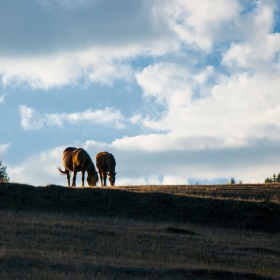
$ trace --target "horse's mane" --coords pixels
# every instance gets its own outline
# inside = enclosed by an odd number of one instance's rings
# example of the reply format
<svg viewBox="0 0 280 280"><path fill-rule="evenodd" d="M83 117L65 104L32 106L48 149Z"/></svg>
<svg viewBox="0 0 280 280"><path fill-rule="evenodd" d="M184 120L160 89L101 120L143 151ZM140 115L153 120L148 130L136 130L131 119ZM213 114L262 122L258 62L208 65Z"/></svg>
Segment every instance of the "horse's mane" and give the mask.
<svg viewBox="0 0 280 280"><path fill-rule="evenodd" d="M95 174L97 173L94 163L92 161L91 157L89 156L90 163L87 169L88 174L89 174L93 175L91 174ZM96 175L97 181L98 182L99 180L98 175L97 177Z"/></svg>

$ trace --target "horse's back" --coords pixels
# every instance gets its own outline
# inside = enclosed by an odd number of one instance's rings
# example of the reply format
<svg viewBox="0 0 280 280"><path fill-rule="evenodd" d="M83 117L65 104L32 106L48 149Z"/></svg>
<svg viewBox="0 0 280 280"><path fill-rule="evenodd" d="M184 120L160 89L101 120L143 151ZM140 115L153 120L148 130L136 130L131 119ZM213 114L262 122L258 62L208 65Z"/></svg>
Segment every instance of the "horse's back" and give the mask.
<svg viewBox="0 0 280 280"><path fill-rule="evenodd" d="M67 147L63 152L62 158L64 167L68 170L72 172L74 168L79 171L85 168L86 169L90 163L91 160L89 155L88 154L83 148Z"/></svg>
<svg viewBox="0 0 280 280"><path fill-rule="evenodd" d="M113 167L117 164L116 163L114 156L106 151L102 152L99 152L96 156L96 164L99 169L105 169L109 168L109 166Z"/></svg>
<svg viewBox="0 0 280 280"><path fill-rule="evenodd" d="M72 152L78 148L75 147L66 147L68 148L64 149L63 154L65 154L69 152Z"/></svg>
<svg viewBox="0 0 280 280"><path fill-rule="evenodd" d="M66 152L73 151L77 149L76 147L68 147L63 151Z"/></svg>
<svg viewBox="0 0 280 280"><path fill-rule="evenodd" d="M91 161L91 159L88 153L82 148L79 148L73 151L73 165L77 167L77 168L86 169L89 165Z"/></svg>
<svg viewBox="0 0 280 280"><path fill-rule="evenodd" d="M62 154L62 159L64 159L67 154L72 154L72 152L78 148L75 147L68 147L65 149L64 150Z"/></svg>
<svg viewBox="0 0 280 280"><path fill-rule="evenodd" d="M73 171L73 151L74 151L78 148L72 147L68 147L63 151L62 156L62 160L64 168L70 171Z"/></svg>
<svg viewBox="0 0 280 280"><path fill-rule="evenodd" d="M96 160L101 157L101 158L105 156L104 155L108 154L108 152L106 151L102 152L99 152L96 156Z"/></svg>

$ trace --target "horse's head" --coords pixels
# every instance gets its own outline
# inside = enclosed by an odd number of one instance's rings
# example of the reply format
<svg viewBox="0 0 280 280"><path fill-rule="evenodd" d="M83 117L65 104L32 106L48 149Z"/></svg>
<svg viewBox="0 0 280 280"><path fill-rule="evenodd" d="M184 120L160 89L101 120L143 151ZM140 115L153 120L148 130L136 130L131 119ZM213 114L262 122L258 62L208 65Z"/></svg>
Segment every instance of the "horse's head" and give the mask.
<svg viewBox="0 0 280 280"><path fill-rule="evenodd" d="M111 174L109 172L108 174L108 178L110 182L110 185L113 186L114 186L115 182L115 177L117 173L116 172Z"/></svg>
<svg viewBox="0 0 280 280"><path fill-rule="evenodd" d="M98 181L98 172L94 172L96 171L88 173L87 180L88 185L91 186L96 186L96 185Z"/></svg>

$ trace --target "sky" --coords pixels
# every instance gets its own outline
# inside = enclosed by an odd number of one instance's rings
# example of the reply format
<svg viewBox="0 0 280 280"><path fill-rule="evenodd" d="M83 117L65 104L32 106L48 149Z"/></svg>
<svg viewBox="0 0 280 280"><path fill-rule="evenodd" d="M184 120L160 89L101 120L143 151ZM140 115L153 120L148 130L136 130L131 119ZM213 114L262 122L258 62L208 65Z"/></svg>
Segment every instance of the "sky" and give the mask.
<svg viewBox="0 0 280 280"><path fill-rule="evenodd" d="M108 151L116 157L116 185L175 184L207 184L228 183L231 177L244 183L262 183L264 179L280 172L280 2L276 0L195 0L26 0L0 1L0 136L0 159L7 170L10 181L41 186L49 184L66 185L66 178L58 173L57 166L62 166L62 152L67 146L82 147L89 153L94 163L96 154L101 151ZM76 181L80 185L80 174Z"/></svg>

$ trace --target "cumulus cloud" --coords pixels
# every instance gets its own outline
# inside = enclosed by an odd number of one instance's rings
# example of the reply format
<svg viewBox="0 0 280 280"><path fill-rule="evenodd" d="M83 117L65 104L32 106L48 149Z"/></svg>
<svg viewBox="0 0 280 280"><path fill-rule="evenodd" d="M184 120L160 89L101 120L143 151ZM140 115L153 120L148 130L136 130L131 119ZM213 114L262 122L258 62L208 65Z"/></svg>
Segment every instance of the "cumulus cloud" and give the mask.
<svg viewBox="0 0 280 280"><path fill-rule="evenodd" d="M242 19L245 24L254 26L255 36L251 35L243 38L242 42L231 44L223 54L221 63L225 68L221 70L219 66L208 65L198 68L191 65L186 65L179 63L156 63L147 67L140 72L136 73L136 81L143 90L143 97L153 98L155 102L161 105L161 111L156 117L148 113L141 120L142 126L162 132L158 135L152 134L120 139L131 147L135 145L147 149L163 150L169 146L175 149L203 149L229 147L239 147L249 145L256 139L267 138L274 142L280 140L280 125L276 122L279 118L280 109L278 100L279 78L280 67L279 60L279 33L270 34L273 24L273 12L276 8L273 1L267 2L259 1L246 16L240 15L239 19L233 19L237 23ZM232 15L234 18L239 8L237 6ZM207 23L208 17L202 16L203 20ZM258 27L262 26L260 36ZM240 27L236 24L235 31ZM115 141L121 146L120 140ZM193 9L198 4L192 4ZM200 30L198 34L204 34ZM141 138L141 144L137 143Z"/></svg>
<svg viewBox="0 0 280 280"><path fill-rule="evenodd" d="M64 147L58 147L53 149L48 150L35 154L24 159L22 163L18 165L9 165L7 168L7 172L12 182L18 182L36 185L57 184L65 185L65 181L63 176L59 176L59 174L57 171L57 166L61 164L61 157Z"/></svg>
<svg viewBox="0 0 280 280"><path fill-rule="evenodd" d="M162 20L155 23L151 9L155 1L149 1L149 5L144 1L137 2L125 1L43 1L31 0L27 5L18 0L14 0L9 4L0 4L0 16L5 24L5 30L14 30L9 32L0 32L2 43L0 47L0 74L4 86L13 86L26 85L36 89L47 89L69 85L74 85L82 80L111 86L115 80L130 81L133 75L129 61L139 55L161 55L179 46L176 40L169 40L172 36L172 32L169 32ZM13 18L17 18L17 23L14 22ZM13 28L16 23L17 28Z"/></svg>
<svg viewBox="0 0 280 280"><path fill-rule="evenodd" d="M40 114L35 110L24 105L19 105L19 111L21 118L21 124L24 130L32 130L41 129L44 125L53 126L57 126L61 127L65 123L75 124L79 124L85 122L96 124L103 124L112 127L116 129L120 129L124 128L124 118L120 112L120 111L113 108L106 107L103 111L99 109L95 110L88 109L82 112L78 112L67 114L63 113L57 114Z"/></svg>
<svg viewBox="0 0 280 280"><path fill-rule="evenodd" d="M67 85L76 85L83 76L86 81L109 85L112 85L113 81L117 79L128 81L132 78L131 70L130 66L119 62L126 58L124 54L116 52L112 55L108 49L107 51L89 50L77 53L56 53L51 55L35 57L12 58L0 56L0 73L2 76L2 82L5 87L10 86L16 86L27 85L34 89L49 89L55 87L61 87ZM131 54L127 54L129 58Z"/></svg>
<svg viewBox="0 0 280 280"><path fill-rule="evenodd" d="M162 16L168 22L170 29L174 31L183 42L194 48L198 48L204 51L210 51L215 41L220 41L222 36L226 29L230 27L231 22L237 18L242 9L242 7L237 0L230 1L224 0L217 0L214 5L211 1L203 0L199 1L185 0L175 0L171 1L167 1L165 5L161 5L154 7L154 12L158 17Z"/></svg>
<svg viewBox="0 0 280 280"><path fill-rule="evenodd" d="M159 0L132 2L127 0L112 2L104 1L98 2L90 0L84 1L39 1L33 0L27 5L18 0L14 0L9 4L0 4L0 15L7 27L15 32L11 34L4 30L0 34L3 43L0 48L0 73L3 85L8 86L28 85L32 88L46 89L78 84L81 80L111 86L115 80L133 81L133 71L130 60L140 56L161 56L174 53L183 53L182 43L200 51L211 52L213 45L222 42L226 43L230 40L250 40L255 47L271 32L274 22L274 11L278 8L273 1L257 1L251 12L244 12L246 5L236 0L230 1L220 0L214 5L207 0L193 1L187 0L157 1ZM239 48L248 50L243 56L250 52L250 48L243 42L234 45L224 58L224 63L230 64L234 56L240 52ZM13 17L26 24L17 25L18 29L14 30ZM278 39L272 39L272 43L277 49ZM107 10L110 2L111 10ZM50 22L50 18L57 20ZM33 42L32 49L29 42ZM14 17L9 12L15 13ZM10 9L11 6L18 9ZM261 50L265 50L265 44Z"/></svg>
<svg viewBox="0 0 280 280"><path fill-rule="evenodd" d="M260 141L249 146L239 149L230 148L220 149L209 149L206 151L196 150L172 151L168 150L159 152L145 152L138 150L120 150L111 143L101 143L90 140L81 145L86 149L91 156L94 163L95 161L95 155L100 151L106 150L114 154L117 163L116 168L117 173L116 182L116 186L125 185L148 185L169 184L171 185L205 182L206 177L210 183L221 183L220 178L225 178L223 182L227 182L230 178L234 177L237 181L241 180L245 183L252 183L263 182L266 177L270 175L277 165L279 161L279 144L269 144L265 141ZM53 184L66 185L66 178L58 173L56 167L61 164L61 158L62 152L65 147L56 147L56 148L40 152L28 157L21 163L17 165L8 165L7 170L11 181L39 185ZM77 175L77 186L81 184L80 174Z"/></svg>
<svg viewBox="0 0 280 280"><path fill-rule="evenodd" d="M139 149L136 145L134 149L125 148L126 143L122 146L117 146L114 142L110 143L103 143L90 140L85 142L83 146L90 154L93 159L99 151L107 151L113 153L116 159L117 185L124 185L131 184L135 185L150 184L187 184L191 182L205 182L205 178L212 183L222 182L217 178L223 178L224 183L228 182L230 178L234 177L237 181L241 180L244 182L252 183L263 182L266 177L274 170L279 161L279 142L275 143L271 143L268 139L264 138L257 141L253 141L250 145L237 148L226 147L222 148L194 149L192 150L187 147L183 150L175 150L171 146L163 150L158 150L152 151ZM119 139L119 144L123 140Z"/></svg>
<svg viewBox="0 0 280 280"><path fill-rule="evenodd" d="M241 70L246 70L252 72L263 72L272 75L279 71L280 63L280 58L279 54L280 50L280 36L279 32L274 34L268 34L259 42L257 48L254 42L250 42L248 41L234 44L224 53L222 63L228 68L230 72L237 72Z"/></svg>
<svg viewBox="0 0 280 280"><path fill-rule="evenodd" d="M249 71L252 73L263 72L272 75L275 71L279 71L280 33L272 33L275 22L274 18L274 14L277 9L274 1L257 1L255 9L250 13L239 18L237 24L240 31L246 34L242 41L231 44L230 48L223 53L222 64L232 73L244 70Z"/></svg>
<svg viewBox="0 0 280 280"><path fill-rule="evenodd" d="M262 0L257 1L249 1L249 3L244 4L244 9L245 13L240 14L235 20L235 26L234 35L236 39L249 41L253 41L256 43L263 39L267 34L272 32L275 23L274 20L274 14L278 8L276 4L277 2L273 0L266 1ZM248 10L250 11L246 11L246 7Z"/></svg>
<svg viewBox="0 0 280 280"><path fill-rule="evenodd" d="M28 56L12 57L0 55L0 74L2 83L5 87L12 86L12 87L26 85L34 89L41 89L46 90L54 88L58 88L69 85L76 85L83 80L87 83L96 83L102 85L112 86L115 80L121 80L127 82L133 82L134 78L134 71L130 64L133 59L140 56L155 56L162 55L170 51L168 46L163 47L156 44L152 47L148 47L138 44L128 44L130 45L112 47L108 46L100 47L91 47L87 49L79 51L61 51L46 55Z"/></svg>
<svg viewBox="0 0 280 280"><path fill-rule="evenodd" d="M213 67L209 65L205 67L205 69L198 70L190 69L186 65L171 63L156 63L158 64L150 65L141 72L135 74L136 78L138 84L142 87L144 96L150 97L154 97L158 103L165 104L174 104L179 103L183 106L186 106L190 104L195 91L199 91L201 85L206 83L208 78L213 75ZM197 73L192 73L193 71Z"/></svg>
<svg viewBox="0 0 280 280"><path fill-rule="evenodd" d="M279 140L280 130L280 126L277 120L279 119L280 109L278 101L278 90L280 86L279 78L279 70L272 75L264 73L257 73L250 75L244 72L230 76L226 76L221 74L217 76L217 84L206 85L209 90L209 95L198 98L194 98L195 93L194 89L191 85L196 84L189 79L185 79L186 75L181 75L182 71L170 71L173 75L167 76L170 66L166 65L159 70L159 67L150 67L139 74L137 79L143 88L146 95L152 95L156 98L156 102L162 102L165 107L164 112L159 120L149 117L142 120L142 124L147 127L161 131L169 131L165 136L159 135L138 136L134 138L142 139L137 146L144 145L146 139L150 143L154 143L158 142L155 138L162 138L161 144L154 146L166 148L163 142L179 148L192 147L187 144L194 139L197 147L201 146L208 147L215 143L217 147L226 145L233 146L240 146L248 144L251 138L258 138L267 137L273 140ZM183 139L186 144L185 146L179 144ZM148 140L151 136L155 141ZM131 138L123 141L133 141ZM156 148L150 144L151 149ZM135 139L135 143L139 141ZM208 141L211 139L215 141Z"/></svg>
<svg viewBox="0 0 280 280"><path fill-rule="evenodd" d="M134 1L114 2L111 11L107 10L108 1L72 1L37 1L36 8L29 19L19 13L17 19L29 27L18 31L22 36L7 37L10 33L0 33L3 43L0 47L0 73L4 87L26 85L35 89L49 89L82 83L92 83L110 86L117 80L127 83L124 88L134 94L134 89L141 90L142 103L129 118L125 120L120 109L107 107L103 110L86 110L81 112L49 114L42 113L23 105L19 106L22 127L26 130L34 130L49 126L61 127L67 123L77 125L83 122L98 124L102 123L119 129L129 125L137 125L142 129L133 134L125 133L109 143L96 142L93 138L82 145L94 156L100 150L110 150L117 158L117 184L182 184L198 178L209 179L234 177L245 182L261 182L277 166L280 135L279 75L280 71L280 35L274 31L276 11L280 5L275 1L218 0L213 5L209 0ZM10 169L12 178L27 178L24 174L38 162L47 162L52 154L50 150L26 159L23 163ZM53 166L50 172L47 165L42 165L42 177L34 175L34 182L59 182ZM39 15L42 19L37 26L30 26ZM0 18L5 21L4 13L5 9L0 9ZM148 58L147 62L137 64L143 57ZM10 15L7 19L7 26L12 26ZM18 0L12 0L15 8L22 7L15 4ZM54 18L55 22L51 23L48 18ZM35 34L35 43L30 35ZM39 29L44 36L37 34ZM55 159L61 160L57 153ZM16 46L22 46L19 52Z"/></svg>

